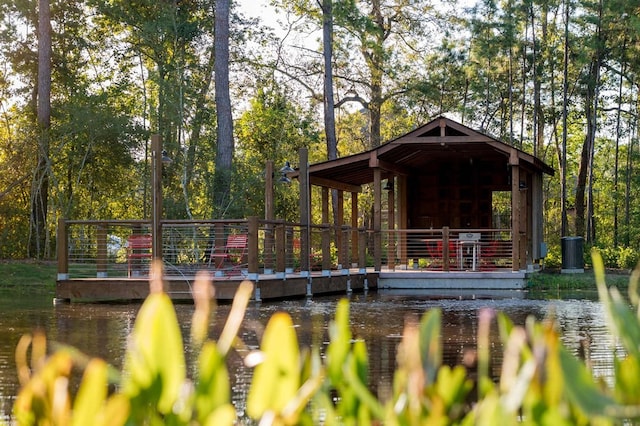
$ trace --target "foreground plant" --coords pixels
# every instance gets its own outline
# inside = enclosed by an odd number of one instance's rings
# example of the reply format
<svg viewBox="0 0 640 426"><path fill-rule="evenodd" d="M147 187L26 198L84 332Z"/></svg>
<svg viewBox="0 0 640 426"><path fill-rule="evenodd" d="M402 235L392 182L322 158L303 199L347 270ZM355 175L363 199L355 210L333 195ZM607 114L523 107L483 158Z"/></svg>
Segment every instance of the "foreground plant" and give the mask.
<svg viewBox="0 0 640 426"><path fill-rule="evenodd" d="M248 416L262 425L326 424L445 425L599 425L630 424L640 419L640 296L638 292L639 271L633 274L628 290L635 313L615 288L606 289L601 258L594 252L594 267L599 290L613 335L624 346L625 354L615 352L613 388L594 378L586 366L563 347L552 317L542 323L529 319L524 326L515 326L505 315L487 310L480 313L475 382L466 367L442 365L441 312L437 309L426 312L419 321L408 317L398 351L392 398L382 402L368 390L369 362L365 342L352 335L347 300L340 301L329 329L330 342L322 359L319 348L300 348L290 315L274 313L265 329L259 349L245 356L245 363L256 367L246 403ZM190 339L197 355L195 377L187 378L183 341L173 307L158 278L151 279L152 292L140 309L127 351L122 373L98 359L89 360L69 347L61 347L48 356L44 335L24 336L16 351L22 388L14 406L14 417L19 425L161 425L226 425L239 421L231 401L226 359L230 350L239 343L237 336L252 289L251 282L241 284L223 331L217 343L207 339L212 297L209 278L200 274L194 289L195 309ZM496 319L503 347L501 373L496 380L490 373L489 331ZM73 368L83 368L84 376L74 399L71 395L68 382Z"/></svg>

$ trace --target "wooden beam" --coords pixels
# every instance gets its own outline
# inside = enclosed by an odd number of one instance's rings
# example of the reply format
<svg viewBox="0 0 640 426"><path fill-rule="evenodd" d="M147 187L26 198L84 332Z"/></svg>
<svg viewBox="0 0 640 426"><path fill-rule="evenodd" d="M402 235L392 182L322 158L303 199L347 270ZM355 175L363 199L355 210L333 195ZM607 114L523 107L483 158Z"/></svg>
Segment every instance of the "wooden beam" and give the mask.
<svg viewBox="0 0 640 426"><path fill-rule="evenodd" d="M408 174L407 169L399 166L395 164L382 160L378 160L378 167L385 171L391 172L392 173L396 175L405 176L409 175Z"/></svg>
<svg viewBox="0 0 640 426"><path fill-rule="evenodd" d="M405 145L406 144L419 144L462 143L484 143L496 140L495 139L481 135L474 135L472 136L425 136L421 137L415 136L411 137L407 136L398 141L392 143Z"/></svg>
<svg viewBox="0 0 640 426"><path fill-rule="evenodd" d="M359 185L355 185L342 182L330 179L317 177L315 176L310 176L309 180L312 185L331 188L348 192L361 192L361 188Z"/></svg>

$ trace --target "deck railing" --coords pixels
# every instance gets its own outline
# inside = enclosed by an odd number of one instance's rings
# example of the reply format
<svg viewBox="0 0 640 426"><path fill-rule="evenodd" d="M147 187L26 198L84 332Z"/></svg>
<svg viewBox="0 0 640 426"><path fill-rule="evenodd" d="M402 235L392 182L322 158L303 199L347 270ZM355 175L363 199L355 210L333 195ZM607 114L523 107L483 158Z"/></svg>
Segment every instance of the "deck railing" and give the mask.
<svg viewBox="0 0 640 426"><path fill-rule="evenodd" d="M513 247L511 229L450 229L446 227L441 229L422 229L382 231L383 258L381 263L387 265L391 269L412 269L450 271L476 271L511 270L513 263L512 251Z"/></svg>
<svg viewBox="0 0 640 426"><path fill-rule="evenodd" d="M312 225L309 229L297 223L261 220L254 218L239 220L212 220L206 221L162 220L162 258L167 276L193 276L197 271L206 270L219 277L238 276L251 277L256 274L272 274L285 278L287 274L308 274L316 270L329 274L331 270L347 270L355 268L362 272L376 264L374 231L327 225ZM100 221L60 220L58 230L58 279L99 277L147 277L153 255L150 245L151 222L143 220L119 221ZM380 262L385 268L454 271L512 269L511 230L505 229L456 230L444 228L436 230L385 230L380 233L381 249ZM231 235L246 235L246 247L236 250L228 256L222 256ZM309 256L305 257L307 240Z"/></svg>
<svg viewBox="0 0 640 426"><path fill-rule="evenodd" d="M363 251L358 251L358 241L364 251L365 231L346 227L338 228L328 225L312 225L307 234L302 224L279 221L268 221L251 218L243 220L210 220L206 221L172 220L162 220L162 257L166 276L193 276L197 271L208 270L218 277L235 276L251 276L251 274L304 274L313 271L327 271L338 269L358 268L364 271L366 258ZM61 220L58 225L58 279L79 278L91 278L144 277L148 276L153 253L151 247L151 222L143 220L121 221ZM246 235L246 247L229 250L228 257L224 255L230 235ZM305 243L310 247L308 259L302 254L306 252Z"/></svg>

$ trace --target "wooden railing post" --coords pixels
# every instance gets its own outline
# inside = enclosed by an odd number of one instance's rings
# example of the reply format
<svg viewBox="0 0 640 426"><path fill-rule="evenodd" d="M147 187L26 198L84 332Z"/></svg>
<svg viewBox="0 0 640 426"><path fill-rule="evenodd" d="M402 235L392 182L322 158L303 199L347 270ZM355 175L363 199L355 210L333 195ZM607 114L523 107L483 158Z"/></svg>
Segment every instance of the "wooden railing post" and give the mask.
<svg viewBox="0 0 640 426"><path fill-rule="evenodd" d="M358 234L358 265L361 273L366 272L367 263L366 262L366 231L364 228L360 228Z"/></svg>
<svg viewBox="0 0 640 426"><path fill-rule="evenodd" d="M326 272L331 270L331 261L330 244L331 236L330 225L326 223L322 224L321 237L321 242L322 262L322 266L323 276Z"/></svg>
<svg viewBox="0 0 640 426"><path fill-rule="evenodd" d="M67 227L66 222L64 218L58 218L57 237L57 280L65 280L69 279L68 266L68 240Z"/></svg>
<svg viewBox="0 0 640 426"><path fill-rule="evenodd" d="M105 278L108 276L107 271L107 225L103 223L99 223L97 226L97 251L96 274L97 278Z"/></svg>
<svg viewBox="0 0 640 426"><path fill-rule="evenodd" d="M248 273L257 275L259 263L258 258L258 230L259 228L258 217L254 216L248 217Z"/></svg>
<svg viewBox="0 0 640 426"><path fill-rule="evenodd" d="M350 265L349 264L349 233L348 231L350 226L342 225L340 231L341 238L340 241L341 246L339 248L339 259L342 269L349 269Z"/></svg>
<svg viewBox="0 0 640 426"><path fill-rule="evenodd" d="M276 255L275 269L276 275L283 274L286 270L286 243L285 224L283 220L279 223L275 225L275 257Z"/></svg>
<svg viewBox="0 0 640 426"><path fill-rule="evenodd" d="M450 236L449 227L445 226L442 230L443 243L442 252L443 260L442 258L443 264L443 271L450 271L450 259L449 246Z"/></svg>

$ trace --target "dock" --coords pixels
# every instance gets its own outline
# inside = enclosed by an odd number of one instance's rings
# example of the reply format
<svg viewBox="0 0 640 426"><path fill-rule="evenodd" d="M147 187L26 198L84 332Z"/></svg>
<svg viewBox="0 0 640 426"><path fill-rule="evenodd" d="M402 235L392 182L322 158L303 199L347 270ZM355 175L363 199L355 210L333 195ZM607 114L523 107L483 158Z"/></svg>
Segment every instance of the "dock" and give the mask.
<svg viewBox="0 0 640 426"><path fill-rule="evenodd" d="M286 276L278 276L274 274L262 274L252 277L241 275L226 277L211 277L211 284L214 290L214 298L219 301L232 301L240 282L249 279L254 285L252 300L256 301L311 297L320 295L343 294L377 289L377 273L371 271L365 272L355 269L350 270L334 271L330 274L315 272L308 274L290 274ZM56 302L92 302L143 301L149 294L149 277L118 277L116 278L76 278L56 281ZM192 287L195 276L168 276L164 278L166 293L175 301L193 301Z"/></svg>

